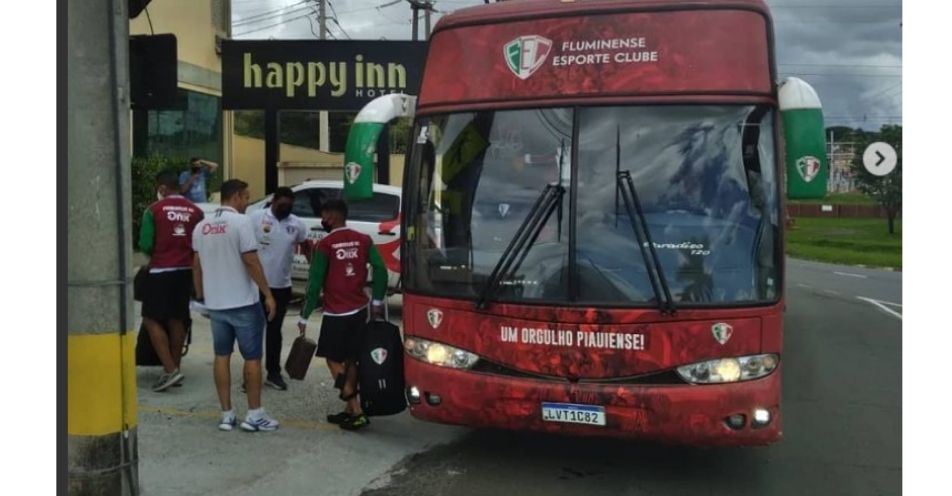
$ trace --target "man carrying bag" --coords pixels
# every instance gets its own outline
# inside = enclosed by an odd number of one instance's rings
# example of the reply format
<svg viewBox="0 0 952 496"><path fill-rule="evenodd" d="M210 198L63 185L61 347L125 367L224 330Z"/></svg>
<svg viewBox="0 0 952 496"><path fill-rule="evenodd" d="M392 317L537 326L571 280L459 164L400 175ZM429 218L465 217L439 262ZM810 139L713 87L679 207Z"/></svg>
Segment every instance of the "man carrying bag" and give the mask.
<svg viewBox="0 0 952 496"><path fill-rule="evenodd" d="M308 319L317 305L318 297L323 289L324 310L316 355L325 357L336 388L341 390L340 398L347 403L344 411L327 416L327 420L346 430L357 430L370 425L358 399L356 362L364 341L364 334L368 320L367 312L368 298L364 289L368 274L368 263L372 269L373 292L372 311L375 317L382 315L387 283L387 270L379 253L370 237L346 227L347 207L342 200L331 200L323 204L321 209L322 225L329 234L320 241L312 259L306 300L299 323L301 334L305 333Z"/></svg>

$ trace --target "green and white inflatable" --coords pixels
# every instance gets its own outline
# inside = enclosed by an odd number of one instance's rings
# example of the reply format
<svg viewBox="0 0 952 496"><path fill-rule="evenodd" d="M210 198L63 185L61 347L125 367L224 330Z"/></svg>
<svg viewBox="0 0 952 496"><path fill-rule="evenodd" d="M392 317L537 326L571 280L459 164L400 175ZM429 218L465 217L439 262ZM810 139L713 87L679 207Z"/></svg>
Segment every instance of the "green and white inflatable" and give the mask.
<svg viewBox="0 0 952 496"><path fill-rule="evenodd" d="M400 117L413 117L417 97L403 94L389 94L374 99L359 112L349 132L345 150L343 174L344 184L344 195L346 199L364 199L372 197L375 174L375 158L378 139L385 125L393 119Z"/></svg>
<svg viewBox="0 0 952 496"><path fill-rule="evenodd" d="M779 86L779 104L783 123L786 152L787 197L791 199L818 199L826 196L829 171L826 153L826 146L822 107L816 91L807 83L800 79L792 77L787 79Z"/></svg>

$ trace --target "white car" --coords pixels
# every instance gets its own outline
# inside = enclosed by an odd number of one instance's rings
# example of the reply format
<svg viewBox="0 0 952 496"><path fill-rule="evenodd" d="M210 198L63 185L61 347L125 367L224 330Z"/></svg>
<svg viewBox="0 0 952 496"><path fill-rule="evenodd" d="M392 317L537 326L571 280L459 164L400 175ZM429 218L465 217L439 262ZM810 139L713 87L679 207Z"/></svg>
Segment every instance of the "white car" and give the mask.
<svg viewBox="0 0 952 496"><path fill-rule="evenodd" d="M373 184L373 198L365 200L347 200L348 210L348 226L371 237L376 245L388 270L388 287L394 292L397 288L400 280L401 204L401 188L382 184ZM310 256L319 241L327 234L321 226L320 207L326 200L342 198L342 181L313 180L291 187L295 194L292 213L300 218L309 229L308 242L295 250L294 259L292 263L292 278L296 291L302 292L308 278ZM246 214L270 206L272 195L268 196L249 205ZM198 205L207 216L220 206L212 203L202 203Z"/></svg>

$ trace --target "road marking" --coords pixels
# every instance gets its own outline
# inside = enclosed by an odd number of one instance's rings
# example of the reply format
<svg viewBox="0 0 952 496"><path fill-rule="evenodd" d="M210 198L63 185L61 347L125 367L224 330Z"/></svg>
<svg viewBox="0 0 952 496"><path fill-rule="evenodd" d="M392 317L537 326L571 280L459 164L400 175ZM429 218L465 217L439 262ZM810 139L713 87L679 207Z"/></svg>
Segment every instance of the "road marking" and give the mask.
<svg viewBox="0 0 952 496"><path fill-rule="evenodd" d="M848 273L836 271L832 272L837 275L866 279L868 278L868 276L860 274Z"/></svg>
<svg viewBox="0 0 952 496"><path fill-rule="evenodd" d="M902 314L895 311L887 307L886 305L896 306L901 308L903 306L900 304L891 302L887 302L859 296L857 296L858 299L872 304L876 306L882 310L902 320Z"/></svg>
<svg viewBox="0 0 952 496"><path fill-rule="evenodd" d="M186 417L210 419L219 419L221 414L219 411L193 411L185 410L169 407L157 407L140 405L137 410L141 413L151 413L168 415L182 417ZM338 428L330 423L301 419L278 419L281 427L293 427L302 429L323 430L338 430Z"/></svg>
<svg viewBox="0 0 952 496"><path fill-rule="evenodd" d="M796 285L802 288L808 289L812 289L812 286L800 283L799 283Z"/></svg>
<svg viewBox="0 0 952 496"><path fill-rule="evenodd" d="M825 292L832 295L840 295L840 293L839 292L827 289L825 289L824 292Z"/></svg>
<svg viewBox="0 0 952 496"><path fill-rule="evenodd" d="M880 300L872 299L879 303L890 306L902 308L903 305L899 303L890 302L882 300Z"/></svg>

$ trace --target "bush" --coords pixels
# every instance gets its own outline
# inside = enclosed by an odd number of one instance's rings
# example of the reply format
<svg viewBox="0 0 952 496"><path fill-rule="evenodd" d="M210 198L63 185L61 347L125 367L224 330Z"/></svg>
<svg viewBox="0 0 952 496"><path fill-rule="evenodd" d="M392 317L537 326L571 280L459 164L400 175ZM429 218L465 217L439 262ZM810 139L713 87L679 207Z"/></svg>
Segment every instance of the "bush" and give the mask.
<svg viewBox="0 0 952 496"><path fill-rule="evenodd" d="M137 252L140 227L143 214L147 207L156 201L156 191L155 178L158 173L168 168L181 172L187 169L187 159L174 160L161 156L152 156L148 157L137 157L132 160L131 180L132 202L133 247Z"/></svg>

